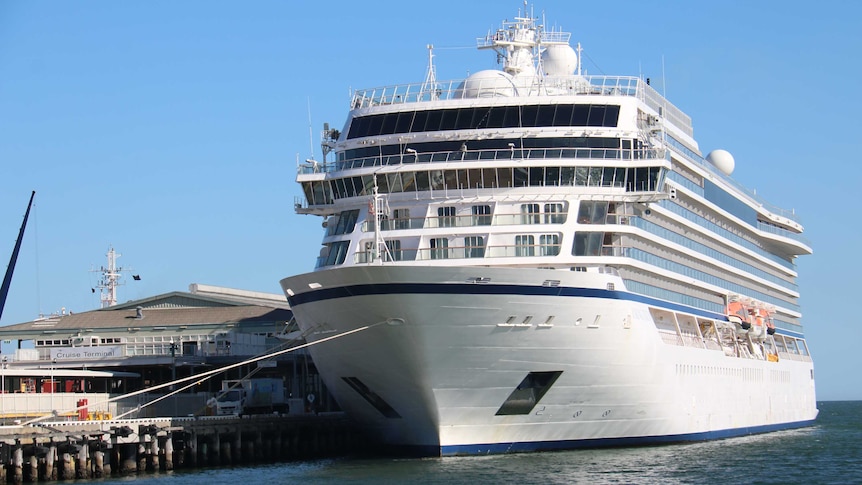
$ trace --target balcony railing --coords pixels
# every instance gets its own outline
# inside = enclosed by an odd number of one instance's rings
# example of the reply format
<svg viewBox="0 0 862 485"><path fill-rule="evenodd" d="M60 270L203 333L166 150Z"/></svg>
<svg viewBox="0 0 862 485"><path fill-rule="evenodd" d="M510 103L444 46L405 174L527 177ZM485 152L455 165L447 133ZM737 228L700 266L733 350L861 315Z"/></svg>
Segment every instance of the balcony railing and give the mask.
<svg viewBox="0 0 862 485"><path fill-rule="evenodd" d="M648 149L633 150L629 149L569 148L537 148L535 149L499 149L409 153L360 158L321 163L316 161L309 161L299 165L297 171L298 175L335 172L363 168L425 163L467 162L472 161L495 160L551 160L574 159L631 160L648 159L666 159L662 150Z"/></svg>
<svg viewBox="0 0 862 485"><path fill-rule="evenodd" d="M546 224L564 224L568 218L566 213L561 212L557 213L541 213L490 215L465 215L386 219L380 220L380 230L385 231L436 228L517 225ZM364 232L374 232L374 220L363 222L360 229Z"/></svg>

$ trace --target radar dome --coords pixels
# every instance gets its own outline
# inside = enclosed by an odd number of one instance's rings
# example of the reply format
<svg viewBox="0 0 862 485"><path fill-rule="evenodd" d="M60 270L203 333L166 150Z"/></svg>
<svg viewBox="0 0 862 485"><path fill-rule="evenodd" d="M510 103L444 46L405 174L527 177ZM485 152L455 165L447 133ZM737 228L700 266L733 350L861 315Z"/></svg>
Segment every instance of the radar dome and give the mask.
<svg viewBox="0 0 862 485"><path fill-rule="evenodd" d="M456 97L463 98L509 97L514 96L515 92L512 76L504 72L495 70L482 70L471 75L456 89Z"/></svg>
<svg viewBox="0 0 862 485"><path fill-rule="evenodd" d="M706 157L708 161L726 175L731 175L735 167L735 162L733 156L728 151L721 149L717 149L710 152Z"/></svg>
<svg viewBox="0 0 862 485"><path fill-rule="evenodd" d="M542 63L544 68L545 74L553 76L561 76L574 74L578 66L578 56L572 47L566 44L554 44L548 46L542 54Z"/></svg>

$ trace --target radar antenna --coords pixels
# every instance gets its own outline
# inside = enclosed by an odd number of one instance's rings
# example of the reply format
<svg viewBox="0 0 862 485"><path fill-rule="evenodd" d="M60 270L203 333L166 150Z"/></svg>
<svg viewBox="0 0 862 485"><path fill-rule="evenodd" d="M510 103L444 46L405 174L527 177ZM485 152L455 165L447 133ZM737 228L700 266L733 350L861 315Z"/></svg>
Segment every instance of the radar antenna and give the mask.
<svg viewBox="0 0 862 485"><path fill-rule="evenodd" d="M90 271L102 273L97 287L100 291L101 308L106 308L117 304L117 287L124 284L121 280L123 271L130 271L116 265L116 258L122 256L115 252L114 248L110 247L107 255L107 266L103 266L98 270L92 270ZM141 276L133 275L134 280L139 280ZM96 292L94 287L93 292Z"/></svg>
<svg viewBox="0 0 862 485"><path fill-rule="evenodd" d="M426 93L432 101L439 99L440 93L437 89L436 67L434 66L433 59L433 44L427 44L428 54L428 67L425 80L421 90L423 99Z"/></svg>

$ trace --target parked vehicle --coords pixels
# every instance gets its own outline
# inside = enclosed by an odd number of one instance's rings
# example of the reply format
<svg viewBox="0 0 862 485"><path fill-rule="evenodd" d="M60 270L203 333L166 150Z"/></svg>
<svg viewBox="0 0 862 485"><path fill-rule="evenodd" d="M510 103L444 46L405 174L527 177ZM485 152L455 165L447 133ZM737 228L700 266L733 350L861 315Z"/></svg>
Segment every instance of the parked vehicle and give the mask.
<svg viewBox="0 0 862 485"><path fill-rule="evenodd" d="M222 388L216 398L216 415L234 415L276 413L287 413L289 408L284 386L281 379L271 378L251 378L253 379L230 380L222 381Z"/></svg>

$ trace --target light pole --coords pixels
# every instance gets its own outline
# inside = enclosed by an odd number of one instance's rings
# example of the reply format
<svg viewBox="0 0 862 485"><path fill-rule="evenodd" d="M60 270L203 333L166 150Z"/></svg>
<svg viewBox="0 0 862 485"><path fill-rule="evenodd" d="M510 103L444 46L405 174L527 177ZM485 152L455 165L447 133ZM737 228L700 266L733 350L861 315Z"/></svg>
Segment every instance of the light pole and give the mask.
<svg viewBox="0 0 862 485"><path fill-rule="evenodd" d="M50 376L50 391L51 397L50 401L52 414L56 414L54 403L54 369L56 365L56 357L52 361Z"/></svg>
<svg viewBox="0 0 862 485"><path fill-rule="evenodd" d="M5 371L7 367L7 357L3 355L2 360L2 366L0 366L0 394L3 394L0 397L0 415L2 415L3 423L5 425Z"/></svg>
<svg viewBox="0 0 862 485"><path fill-rule="evenodd" d="M175 387L173 383L176 381L176 353L178 345L174 342L173 338L171 338L169 347L172 360L171 363L171 385L168 389L172 392L174 391ZM172 397L174 412L174 416L177 416L177 398L175 393Z"/></svg>

